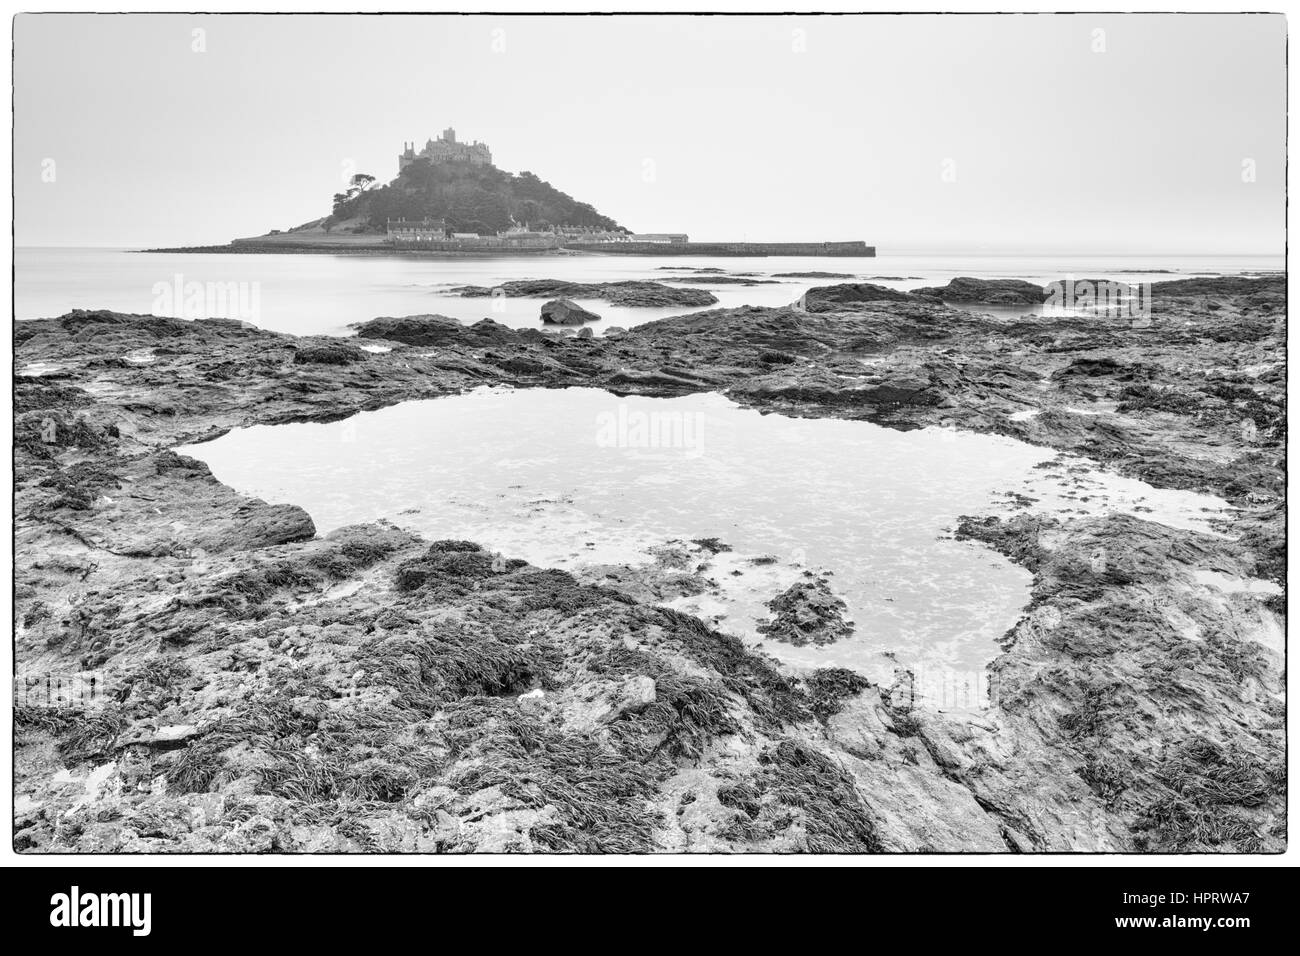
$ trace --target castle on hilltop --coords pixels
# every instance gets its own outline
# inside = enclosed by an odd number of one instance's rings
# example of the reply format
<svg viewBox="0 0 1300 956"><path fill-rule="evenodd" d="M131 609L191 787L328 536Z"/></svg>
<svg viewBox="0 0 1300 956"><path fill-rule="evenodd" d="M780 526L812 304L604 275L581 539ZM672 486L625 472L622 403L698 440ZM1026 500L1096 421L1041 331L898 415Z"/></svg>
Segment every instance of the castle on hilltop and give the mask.
<svg viewBox="0 0 1300 956"><path fill-rule="evenodd" d="M447 127L438 140L429 139L421 151L417 155L413 143L404 143L403 153L399 155L399 172L418 158L425 159L431 163L456 162L466 162L476 165L491 165L492 161L490 150L487 144L476 141L471 144L457 142L455 130Z"/></svg>

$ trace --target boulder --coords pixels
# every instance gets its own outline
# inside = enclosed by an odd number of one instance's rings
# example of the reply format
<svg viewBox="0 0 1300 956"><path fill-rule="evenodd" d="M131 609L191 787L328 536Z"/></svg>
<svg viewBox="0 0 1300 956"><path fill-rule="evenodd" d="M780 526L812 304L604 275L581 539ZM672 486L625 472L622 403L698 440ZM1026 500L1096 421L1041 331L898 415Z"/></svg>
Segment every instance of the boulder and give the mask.
<svg viewBox="0 0 1300 956"><path fill-rule="evenodd" d="M567 325L581 325L586 322L599 320L600 316L583 308L566 298L561 298L545 303L541 309L541 318L544 324Z"/></svg>

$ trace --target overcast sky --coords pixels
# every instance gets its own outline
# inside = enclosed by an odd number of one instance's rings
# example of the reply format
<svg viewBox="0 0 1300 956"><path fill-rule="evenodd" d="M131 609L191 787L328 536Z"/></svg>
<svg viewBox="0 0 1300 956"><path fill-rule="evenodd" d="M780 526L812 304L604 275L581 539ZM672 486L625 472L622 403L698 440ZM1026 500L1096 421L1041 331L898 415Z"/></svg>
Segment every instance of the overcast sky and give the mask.
<svg viewBox="0 0 1300 956"><path fill-rule="evenodd" d="M19 15L15 28L15 214L18 245L161 245L217 243L324 216L349 171L392 179L403 140L422 141L453 125L462 139L487 141L499 168L530 171L637 231L686 231L695 239L862 239L890 252L1282 253L1284 240L1285 22L1280 16L1084 16L642 17L156 16Z"/></svg>

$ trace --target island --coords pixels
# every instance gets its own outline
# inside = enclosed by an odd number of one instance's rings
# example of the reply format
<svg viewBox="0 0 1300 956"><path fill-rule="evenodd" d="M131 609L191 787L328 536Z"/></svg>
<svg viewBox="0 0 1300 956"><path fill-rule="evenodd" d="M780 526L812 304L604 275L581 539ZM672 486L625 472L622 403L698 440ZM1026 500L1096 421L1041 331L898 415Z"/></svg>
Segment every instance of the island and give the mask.
<svg viewBox="0 0 1300 956"><path fill-rule="evenodd" d="M149 252L218 253L332 253L440 256L521 256L577 254L732 257L875 257L875 248L860 240L808 242L691 241L687 233L635 233L527 171L513 175L494 166L488 144L458 142L454 128L446 129L417 152L414 143L404 143L398 158L398 176L384 186L370 174L356 173L344 191L334 195L331 214L295 227L237 239L225 245L191 246L144 250Z"/></svg>

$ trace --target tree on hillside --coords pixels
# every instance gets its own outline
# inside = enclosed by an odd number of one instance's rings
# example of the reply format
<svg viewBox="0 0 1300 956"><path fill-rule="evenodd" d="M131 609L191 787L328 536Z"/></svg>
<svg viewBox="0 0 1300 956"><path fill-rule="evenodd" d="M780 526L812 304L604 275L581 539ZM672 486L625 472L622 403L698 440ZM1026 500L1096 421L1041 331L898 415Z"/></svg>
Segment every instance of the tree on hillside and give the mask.
<svg viewBox="0 0 1300 956"><path fill-rule="evenodd" d="M351 202L371 188L376 181L376 177L369 174L359 173L353 175L346 190L340 193L336 193L333 198L333 211L332 218L346 218L337 216L341 207Z"/></svg>

